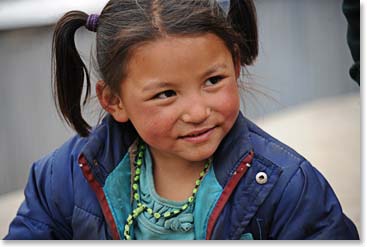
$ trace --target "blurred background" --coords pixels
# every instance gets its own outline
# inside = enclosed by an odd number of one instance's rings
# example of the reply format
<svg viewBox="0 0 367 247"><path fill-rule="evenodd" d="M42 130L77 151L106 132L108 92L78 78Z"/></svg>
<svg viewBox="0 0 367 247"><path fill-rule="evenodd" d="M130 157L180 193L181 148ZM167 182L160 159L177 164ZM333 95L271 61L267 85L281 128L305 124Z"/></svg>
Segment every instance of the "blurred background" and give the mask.
<svg viewBox="0 0 367 247"><path fill-rule="evenodd" d="M334 189L347 215L360 227L360 92L358 84L349 77L349 69L353 63L346 39L347 23L342 11L342 0L276 0L254 0L257 7L260 43L260 51L257 63L248 69L251 75L247 79L246 89L243 95L243 111L245 115L277 138L289 145L302 154L322 172ZM6 234L9 221L13 218L20 203L23 198L22 191L27 180L29 169L33 162L56 148L74 134L58 117L52 98L51 83L51 47L53 27L57 20L67 11L76 9L91 13L99 13L107 1L103 0L80 0L76 1L60 0L1 0L0 5L0 206L3 212L0 216L0 237ZM95 34L81 28L77 34L76 40L78 48L86 64L90 64L90 55L94 45ZM100 109L97 102L92 100L85 112L86 118L95 125Z"/></svg>

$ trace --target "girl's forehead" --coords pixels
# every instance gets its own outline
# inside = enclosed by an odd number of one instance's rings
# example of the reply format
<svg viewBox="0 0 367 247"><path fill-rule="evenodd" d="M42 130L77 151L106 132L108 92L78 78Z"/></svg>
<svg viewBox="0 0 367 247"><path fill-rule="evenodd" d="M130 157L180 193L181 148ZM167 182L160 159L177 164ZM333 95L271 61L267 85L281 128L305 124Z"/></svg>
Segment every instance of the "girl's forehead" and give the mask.
<svg viewBox="0 0 367 247"><path fill-rule="evenodd" d="M229 57L231 58L231 53L227 48L223 40L213 34L209 33L205 34L192 36L166 36L139 46L133 51L129 64L131 69L136 66L154 66L159 64L159 66L165 65L168 67L175 65L182 66L189 64L193 65L197 63L201 65L204 61L209 62L212 60L225 59Z"/></svg>
<svg viewBox="0 0 367 247"><path fill-rule="evenodd" d="M171 36L162 38L145 44L136 49L131 58L128 65L126 81L132 81L135 88L141 87L145 87L153 82L166 82L182 84L182 82L197 81L206 80L207 76L211 75L217 71L223 71L234 70L234 66L232 56L230 52L222 40L214 34L207 34L198 36Z"/></svg>

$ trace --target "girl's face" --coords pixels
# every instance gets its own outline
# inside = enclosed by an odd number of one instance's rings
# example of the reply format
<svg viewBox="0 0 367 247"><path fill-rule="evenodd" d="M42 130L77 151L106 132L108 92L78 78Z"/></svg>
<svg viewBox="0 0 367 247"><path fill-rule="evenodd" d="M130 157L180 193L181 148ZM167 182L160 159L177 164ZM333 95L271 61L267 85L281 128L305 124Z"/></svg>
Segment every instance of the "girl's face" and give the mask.
<svg viewBox="0 0 367 247"><path fill-rule="evenodd" d="M153 158L162 157L192 162L197 161L202 161L212 156L221 142L233 125L238 115L240 102L237 81L239 74L239 66L235 66L231 54L221 39L211 33L198 36L170 36L143 45L136 49L128 65L127 78L122 82L120 95L122 104L127 116L133 124L140 136L150 147Z"/></svg>

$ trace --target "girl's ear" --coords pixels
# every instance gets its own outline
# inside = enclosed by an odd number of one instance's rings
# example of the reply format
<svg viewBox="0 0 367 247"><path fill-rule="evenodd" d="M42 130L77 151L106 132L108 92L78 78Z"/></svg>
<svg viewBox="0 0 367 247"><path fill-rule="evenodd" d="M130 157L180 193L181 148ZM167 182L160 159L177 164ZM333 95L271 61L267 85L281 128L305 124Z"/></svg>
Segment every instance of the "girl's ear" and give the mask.
<svg viewBox="0 0 367 247"><path fill-rule="evenodd" d="M103 80L101 80L97 82L96 87L96 93L99 101L101 105L106 111L110 113L117 122L121 122L121 123L129 121L128 116L125 107L121 99L114 94L112 93L111 89L107 86Z"/></svg>

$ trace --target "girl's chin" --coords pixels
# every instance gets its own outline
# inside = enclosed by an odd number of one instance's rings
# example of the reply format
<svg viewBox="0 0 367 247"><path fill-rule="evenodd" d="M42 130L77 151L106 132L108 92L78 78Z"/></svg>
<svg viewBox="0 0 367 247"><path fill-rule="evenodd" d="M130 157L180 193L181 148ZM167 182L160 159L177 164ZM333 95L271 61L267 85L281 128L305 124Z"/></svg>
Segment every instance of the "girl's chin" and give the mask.
<svg viewBox="0 0 367 247"><path fill-rule="evenodd" d="M212 157L216 149L212 148L211 149L205 150L197 150L191 153L187 153L181 157L189 161L194 162L199 162L205 160L206 160Z"/></svg>

